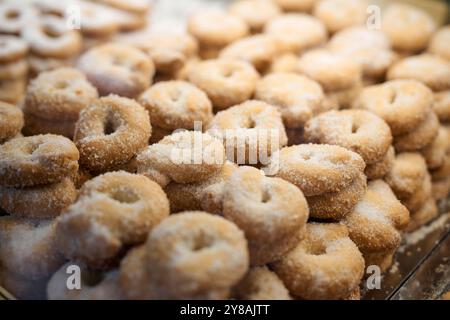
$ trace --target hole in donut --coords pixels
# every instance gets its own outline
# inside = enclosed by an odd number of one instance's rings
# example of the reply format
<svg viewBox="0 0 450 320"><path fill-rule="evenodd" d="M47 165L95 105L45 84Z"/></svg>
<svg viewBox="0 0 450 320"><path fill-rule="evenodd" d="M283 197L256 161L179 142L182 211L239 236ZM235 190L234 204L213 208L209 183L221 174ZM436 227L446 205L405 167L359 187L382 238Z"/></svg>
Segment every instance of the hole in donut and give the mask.
<svg viewBox="0 0 450 320"><path fill-rule="evenodd" d="M308 249L308 253L312 255L318 255L316 256L322 255L326 253L326 247L325 247L321 245L314 244L310 244L309 248Z"/></svg>
<svg viewBox="0 0 450 320"><path fill-rule="evenodd" d="M228 70L224 70L223 75L225 78L229 78L233 77L234 73L234 70L230 69L226 69Z"/></svg>
<svg viewBox="0 0 450 320"><path fill-rule="evenodd" d="M110 135L115 133L118 127L116 121L114 121L113 116L112 114L109 114L106 119L104 123L103 132L106 135Z"/></svg>
<svg viewBox="0 0 450 320"><path fill-rule="evenodd" d="M178 90L174 90L172 91L171 91L169 95L170 95L170 100L171 98L172 102L177 102L179 99L181 94Z"/></svg>
<svg viewBox="0 0 450 320"><path fill-rule="evenodd" d="M20 12L15 10L12 10L8 12L7 11L6 18L11 20L19 18L20 14Z"/></svg>
<svg viewBox="0 0 450 320"><path fill-rule="evenodd" d="M359 128L359 126L354 123L352 123L351 133L353 134L357 133L357 132Z"/></svg>
<svg viewBox="0 0 450 320"><path fill-rule="evenodd" d="M124 59L123 61L122 57L118 56L113 56L111 63L114 65L118 66L122 66L124 63Z"/></svg>
<svg viewBox="0 0 450 320"><path fill-rule="evenodd" d="M271 200L271 196L269 192L267 190L263 190L262 195L261 202L263 203L267 203Z"/></svg>
<svg viewBox="0 0 450 320"><path fill-rule="evenodd" d="M44 33L47 37L52 38L57 38L61 36L61 33L58 32L52 28L48 27L44 27L43 30Z"/></svg>
<svg viewBox="0 0 450 320"><path fill-rule="evenodd" d="M27 144L24 149L24 152L28 154L32 154L39 148L41 144L39 143L29 143L31 144Z"/></svg>
<svg viewBox="0 0 450 320"><path fill-rule="evenodd" d="M139 197L135 194L133 190L127 189L119 189L121 190L116 190L109 195L112 199L117 201L121 203L130 204L134 203L138 201L139 201Z"/></svg>
<svg viewBox="0 0 450 320"><path fill-rule="evenodd" d="M213 242L213 239L210 237L203 234L201 234L194 238L191 245L191 249L193 252L197 252L208 248L212 246Z"/></svg>
<svg viewBox="0 0 450 320"><path fill-rule="evenodd" d="M310 160L311 159L311 155L309 154L305 154L301 155L302 159L306 161Z"/></svg>
<svg viewBox="0 0 450 320"><path fill-rule="evenodd" d="M256 121L255 123L254 119L250 118L249 121L248 125L247 126L248 129L252 129L256 127Z"/></svg>

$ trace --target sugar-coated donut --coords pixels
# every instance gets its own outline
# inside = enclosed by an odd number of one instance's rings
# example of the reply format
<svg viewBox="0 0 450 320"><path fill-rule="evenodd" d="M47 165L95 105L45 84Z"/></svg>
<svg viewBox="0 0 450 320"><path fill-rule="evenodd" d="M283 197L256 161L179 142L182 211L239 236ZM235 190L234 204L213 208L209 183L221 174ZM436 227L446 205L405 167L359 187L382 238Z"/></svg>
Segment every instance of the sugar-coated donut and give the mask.
<svg viewBox="0 0 450 320"><path fill-rule="evenodd" d="M446 122L450 121L450 90L445 90L447 91L435 92L434 95L434 100L433 109L440 121L445 122Z"/></svg>
<svg viewBox="0 0 450 320"><path fill-rule="evenodd" d="M264 29L265 33L273 36L279 41L281 50L284 52L290 52L297 53L323 44L327 39L327 31L324 24L316 18L303 13L289 13L276 17L267 23Z"/></svg>
<svg viewBox="0 0 450 320"><path fill-rule="evenodd" d="M395 158L395 152L394 147L390 146L387 152L382 159L377 162L367 165L364 172L368 179L371 180L375 180L384 178L392 168Z"/></svg>
<svg viewBox="0 0 450 320"><path fill-rule="evenodd" d="M396 250L391 250L393 251L379 252L364 252L363 255L366 265L366 267L371 266L377 266L379 267L381 272L384 272L390 268L393 262L394 257Z"/></svg>
<svg viewBox="0 0 450 320"><path fill-rule="evenodd" d="M22 110L16 106L5 102L0 102L0 144L14 137L19 134L24 125L24 118Z"/></svg>
<svg viewBox="0 0 450 320"><path fill-rule="evenodd" d="M411 196L407 198L402 200L402 202L407 208L410 212L414 212L420 209L424 204L428 200L432 198L432 183L430 174L427 172L423 180L422 184Z"/></svg>
<svg viewBox="0 0 450 320"><path fill-rule="evenodd" d="M0 185L11 187L18 187L40 185L61 181L64 177L73 175L78 169L79 152L73 142L64 137L48 134L28 137L16 138L7 142L0 146Z"/></svg>
<svg viewBox="0 0 450 320"><path fill-rule="evenodd" d="M437 137L429 144L422 149L421 152L425 159L427 163L428 168L432 170L432 169L436 169L440 167L444 162L448 152L450 148L450 140L449 142L450 134L450 128L447 126L440 125Z"/></svg>
<svg viewBox="0 0 450 320"><path fill-rule="evenodd" d="M387 79L391 80L396 79L414 79L422 82L434 91L448 90L450 87L450 62L438 56L430 54L420 54L422 55L413 56L403 59L396 63L388 70Z"/></svg>
<svg viewBox="0 0 450 320"><path fill-rule="evenodd" d="M147 145L151 132L150 120L147 111L139 104L133 100L117 96L111 95L93 102L81 112L75 129L74 140L80 152L80 164L92 171L102 172L115 169L117 167L126 163L142 149Z"/></svg>
<svg viewBox="0 0 450 320"><path fill-rule="evenodd" d="M80 190L78 200L67 209L65 213L58 218L56 231L58 247L65 257L75 261L80 261L93 268L103 268L114 264L124 249L128 246L144 242L149 231L162 220L169 215L169 204L166 196L162 189L157 184L143 176L119 171L101 175L85 183Z"/></svg>
<svg viewBox="0 0 450 320"><path fill-rule="evenodd" d="M272 35L266 34L259 34L243 38L225 47L219 54L219 58L230 59L234 59L250 63L260 72L265 72L270 66L273 60L280 51L279 47L280 47L278 39Z"/></svg>
<svg viewBox="0 0 450 320"><path fill-rule="evenodd" d="M155 181L164 188L171 180L180 183L187 183L198 182L206 179L219 172L225 162L225 151L221 141L207 134L197 131L180 131L167 136L159 142L148 147L137 156L137 168L138 173L142 174Z"/></svg>
<svg viewBox="0 0 450 320"><path fill-rule="evenodd" d="M407 151L414 151L419 150L425 147L432 142L437 137L439 129L439 120L434 111L430 111L426 118L417 126L417 128L410 132L402 135L396 136L393 143L394 147L398 152Z"/></svg>
<svg viewBox="0 0 450 320"><path fill-rule="evenodd" d="M307 223L305 237L296 247L280 260L272 265L276 274L281 278L291 295L304 299L339 299L347 297L359 284L364 272L364 260L356 245L350 240L347 228L343 225L328 223Z"/></svg>
<svg viewBox="0 0 450 320"><path fill-rule="evenodd" d="M278 151L271 157L271 161L266 171L275 176L285 179L300 188L307 197L322 194L328 192L337 192L350 185L359 174L364 170L365 164L362 158L357 154L349 150L342 147L331 145L303 144L284 148Z"/></svg>
<svg viewBox="0 0 450 320"><path fill-rule="evenodd" d="M365 192L367 184L365 175L361 172L349 186L337 192L329 192L314 196L307 197L307 200L310 211L310 216L319 219L325 219L340 220L344 218L353 211L355 206L363 196Z"/></svg>
<svg viewBox="0 0 450 320"><path fill-rule="evenodd" d="M160 82L154 85L141 94L138 101L149 111L151 122L156 126L164 129L173 130L181 128L192 130L194 129L194 122L198 122L205 128L213 117L212 110L212 105L206 94L201 90L189 83L184 81L168 81L166 82Z"/></svg>
<svg viewBox="0 0 450 320"><path fill-rule="evenodd" d="M2 268L25 279L34 280L46 279L62 265L65 260L55 247L55 223L50 220L35 220L18 218L9 216L0 217L0 227L2 231L0 234L0 258L2 262Z"/></svg>
<svg viewBox="0 0 450 320"><path fill-rule="evenodd" d="M446 25L448 26L444 26L435 33L433 35L428 45L428 51L432 53L440 56L447 59L448 60L450 60L450 26Z"/></svg>
<svg viewBox="0 0 450 320"><path fill-rule="evenodd" d="M247 100L253 95L259 76L253 66L245 62L233 59L219 59L203 61L195 64L195 67L190 68L187 72L187 80L192 83L204 91L208 96L216 109L225 109L229 107L243 102Z"/></svg>
<svg viewBox="0 0 450 320"><path fill-rule="evenodd" d="M263 163L267 164L269 158L273 152L283 147L287 144L287 138L280 113L277 108L264 102L255 100L250 100L241 104L219 112L216 114L207 128L207 133L223 141L227 154L227 158L231 161L241 164L247 163L252 164Z"/></svg>
<svg viewBox="0 0 450 320"><path fill-rule="evenodd" d="M68 177L61 180L62 181L50 184L19 188L16 188L0 186L0 207L13 216L31 218L49 218L59 216L64 209L74 202L77 196L77 192L71 177Z"/></svg>
<svg viewBox="0 0 450 320"><path fill-rule="evenodd" d="M171 212L174 213L183 211L200 210L219 215L223 215L223 197L226 183L234 171L239 167L234 163L226 161L221 170L204 181L193 183L180 183L172 182L167 185L164 189L168 197L170 204Z"/></svg>
<svg viewBox="0 0 450 320"><path fill-rule="evenodd" d="M362 75L360 64L353 59L333 52L325 49L314 49L316 50L311 50L302 55L297 66L297 71L307 76L320 83L325 91L335 91L349 89L360 83Z"/></svg>
<svg viewBox="0 0 450 320"><path fill-rule="evenodd" d="M295 247L303 234L305 225L309 215L308 205L301 191L294 185L279 178L266 177L262 172L255 168L244 166L235 171L226 183L223 198L223 216L237 225L244 232L248 242L251 265L263 265L280 259L289 251Z"/></svg>
<svg viewBox="0 0 450 320"><path fill-rule="evenodd" d="M321 86L316 82L306 77L292 73L271 73L264 77L256 86L255 98L278 107L283 117L283 121L287 128L301 128L312 117L322 111L322 104L325 97Z"/></svg>
<svg viewBox="0 0 450 320"><path fill-rule="evenodd" d="M367 164L372 164L381 160L387 152L392 142L392 137L390 129L384 120L370 112L363 110L343 110L339 111L330 111L320 114L309 121L305 126L304 136L307 141L313 143L321 143L341 146L351 150L359 154Z"/></svg>
<svg viewBox="0 0 450 320"><path fill-rule="evenodd" d="M418 153L398 153L396 156L390 172L386 175L385 179L396 195L401 199L409 198L422 184L426 175L427 169L425 159Z"/></svg>
<svg viewBox="0 0 450 320"><path fill-rule="evenodd" d="M364 88L356 99L353 104L353 108L365 109L374 113L386 121L390 127L393 135L395 136L408 133L414 130L419 124L425 120L431 109L433 102L433 98L431 90L419 82L414 80L394 80L380 84Z"/></svg>
<svg viewBox="0 0 450 320"><path fill-rule="evenodd" d="M263 29L267 22L271 20L275 17L281 14L280 8L274 3L270 1L252 0L245 0L232 3L229 8L229 13L233 15L237 16L244 20L250 28L251 32L259 32Z"/></svg>
<svg viewBox="0 0 450 320"><path fill-rule="evenodd" d="M313 11L313 15L323 22L330 33L334 33L345 28L357 25L363 25L366 19L367 13L368 2L364 0L324 0L318 2Z"/></svg>
<svg viewBox="0 0 450 320"><path fill-rule="evenodd" d="M381 253L390 252L399 246L401 239L400 230L404 229L408 224L409 220L409 212L406 207L401 204L392 191L388 184L381 180L376 180L368 183L368 187L365 195L357 205L352 213L345 218L344 223L349 229L350 238L354 241L363 254L376 252Z"/></svg>
<svg viewBox="0 0 450 320"><path fill-rule="evenodd" d="M98 90L101 96L113 93L125 97L134 98L150 86L155 70L153 62L146 54L135 48L127 45L115 43L108 43L91 49L82 55L78 61L77 67L86 74L88 79Z"/></svg>
<svg viewBox="0 0 450 320"><path fill-rule="evenodd" d="M11 34L18 35L26 28L27 28L31 21L35 20L38 16L38 12L36 10L33 6L25 5L21 3L14 1L5 1L0 4L0 19L2 23L0 25L0 33L5 34Z"/></svg>
<svg viewBox="0 0 450 320"><path fill-rule="evenodd" d="M111 36L119 31L120 24L118 22L112 10L108 7L103 6L96 3L82 1L79 4L80 15L84 18L80 22L80 30L84 37L99 38L106 38Z"/></svg>
<svg viewBox="0 0 450 320"><path fill-rule="evenodd" d="M356 26L352 27L346 28L333 35L333 36L327 46L332 51L356 59L361 63L363 71L363 76L372 79L379 79L383 77L390 66L396 60L397 56L394 52L390 50L390 44L389 40L385 34L378 30L371 30L364 26Z"/></svg>
<svg viewBox="0 0 450 320"><path fill-rule="evenodd" d="M410 222L405 230L407 232L412 232L416 230L422 226L426 224L438 216L438 209L436 203L434 199L428 199L423 205L423 206L416 211L411 214Z"/></svg>
<svg viewBox="0 0 450 320"><path fill-rule="evenodd" d="M169 217L162 222L150 233L146 244L131 251L121 263L120 274L122 288L129 299L223 299L227 298L232 287L240 281L248 270L248 259L247 243L243 234L234 224L220 217L211 215L204 212L184 212Z"/></svg>
<svg viewBox="0 0 450 320"><path fill-rule="evenodd" d="M389 5L383 15L381 23L381 29L389 38L395 50L407 52L415 52L425 49L432 35L436 28L436 25L432 17L425 11L419 9L411 5L398 3Z"/></svg>
<svg viewBox="0 0 450 320"><path fill-rule="evenodd" d="M242 300L291 300L291 298L288 291L283 283L276 274L265 266L255 267L251 268L243 279L233 288L232 295L234 298Z"/></svg>
<svg viewBox="0 0 450 320"><path fill-rule="evenodd" d="M187 31L199 41L200 49L209 48L220 49L233 42L248 35L249 31L249 28L245 22L240 18L234 15L217 11L205 11L196 13L189 18L187 26Z"/></svg>
<svg viewBox="0 0 450 320"><path fill-rule="evenodd" d="M28 43L30 47L30 51L38 55L57 58L66 58L77 54L81 51L82 43L82 39L78 31L69 28L64 18L53 16L45 16L29 21L30 25L26 27L22 30L21 35Z"/></svg>
<svg viewBox="0 0 450 320"><path fill-rule="evenodd" d="M68 262L53 274L47 285L47 298L50 300L118 300L123 299L123 296L119 282L119 274L118 270L114 270L106 272L97 271L82 267L72 262ZM68 279L71 274L66 272L72 267L76 267L80 268L80 281L81 289L68 289L67 285Z"/></svg>
<svg viewBox="0 0 450 320"><path fill-rule="evenodd" d="M445 198L449 195L450 191L450 177L447 176L446 178L442 179L433 180L432 183L432 195L435 200L438 201Z"/></svg>
<svg viewBox="0 0 450 320"><path fill-rule="evenodd" d="M42 119L52 119L60 121L64 121L69 120L76 121L81 110L86 107L98 97L97 90L86 79L85 75L76 69L68 68L59 68L51 71L40 73L30 84L27 88L25 104L25 111L34 115Z"/></svg>

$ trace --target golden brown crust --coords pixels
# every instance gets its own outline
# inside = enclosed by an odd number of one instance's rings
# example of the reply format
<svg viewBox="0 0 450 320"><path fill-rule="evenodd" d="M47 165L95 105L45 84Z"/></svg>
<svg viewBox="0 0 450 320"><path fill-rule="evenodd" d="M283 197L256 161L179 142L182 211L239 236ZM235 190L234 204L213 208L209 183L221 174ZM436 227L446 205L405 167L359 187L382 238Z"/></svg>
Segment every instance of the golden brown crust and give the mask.
<svg viewBox="0 0 450 320"><path fill-rule="evenodd" d="M349 239L347 227L338 224L308 223L306 231L306 236L295 248L279 261L273 264L274 271L282 280L292 295L305 299L341 299L349 296L359 284L364 272L364 260L356 245Z"/></svg>
<svg viewBox="0 0 450 320"><path fill-rule="evenodd" d="M373 163L374 164L367 165L364 172L369 180L375 180L384 178L390 171L394 163L395 157L395 152L394 147L390 146L387 153L386 153L382 159L377 162Z"/></svg>
<svg viewBox="0 0 450 320"><path fill-rule="evenodd" d="M124 97L134 98L150 86L155 70L153 62L146 54L135 48L127 45L114 43L108 43L91 49L82 55L78 61L77 67L86 74L88 79L98 90L100 95L117 94Z"/></svg>
<svg viewBox="0 0 450 320"><path fill-rule="evenodd" d="M362 198L365 192L367 184L365 175L361 172L349 186L337 192L324 193L316 196L308 197L307 199L310 211L310 216L319 219L326 219L339 220L343 219L352 212L355 206Z"/></svg>
<svg viewBox="0 0 450 320"><path fill-rule="evenodd" d="M16 138L7 142L0 146L0 185L12 187L18 187L39 185L57 182L68 176L72 176L78 169L78 163L79 153L75 145L68 139L61 136L52 135L48 134L29 137Z"/></svg>
<svg viewBox="0 0 450 320"><path fill-rule="evenodd" d="M357 154L342 147L330 145L303 144L284 148L276 152L271 158L271 162L266 170L271 174L284 179L292 183L301 189L306 196L310 196L319 195L328 192L337 192L348 186L364 169L365 165L363 159Z"/></svg>
<svg viewBox="0 0 450 320"><path fill-rule="evenodd" d="M263 265L280 259L289 251L295 247L302 236L305 225L309 214L308 205L301 191L295 186L284 180L277 178L265 177L263 173L256 168L244 166L235 171L226 183L223 198L223 216L237 225L244 232L248 242L251 265Z"/></svg>
<svg viewBox="0 0 450 320"><path fill-rule="evenodd" d="M112 95L99 99L83 110L76 125L74 140L80 152L80 164L91 171L104 172L109 170L113 170L119 166L125 164L143 148L147 145L151 132L151 127L148 113L143 107L133 100Z"/></svg>
<svg viewBox="0 0 450 320"><path fill-rule="evenodd" d="M158 225L150 234L148 240L144 246L134 250L125 258L120 270L122 287L133 289L129 291L124 290L128 298L135 299L222 299L227 298L230 290L245 274L248 268L248 257L247 244L243 234L234 224L220 217L201 212L185 212L171 216ZM130 286L134 283L136 287Z"/></svg>
<svg viewBox="0 0 450 320"><path fill-rule="evenodd" d="M75 261L80 261L93 268L101 268L111 266L126 247L144 242L149 231L162 220L169 215L169 204L166 196L162 189L157 184L143 176L127 173L123 171L105 173L85 183L80 190L78 200L59 217L56 231L58 247L65 257Z"/></svg>
<svg viewBox="0 0 450 320"><path fill-rule="evenodd" d="M414 212L420 209L428 199L432 198L432 186L431 177L428 172L427 172L420 187L409 197L401 201L407 207L410 212Z"/></svg>
<svg viewBox="0 0 450 320"><path fill-rule="evenodd" d="M38 219L55 217L60 215L68 206L74 202L77 196L77 192L71 177L67 178L62 178L61 182L57 182L50 184L40 185L29 187L16 188L0 186L0 207L13 216L31 218L38 218Z"/></svg>
<svg viewBox="0 0 450 320"><path fill-rule="evenodd" d="M386 122L377 116L367 111L361 110L342 110L340 111L331 111L318 115L306 123L304 134L306 141L313 143L321 143L325 144L338 145L358 153L368 165L380 161L388 151L392 141L392 137L390 129Z"/></svg>
<svg viewBox="0 0 450 320"><path fill-rule="evenodd" d="M450 119L450 90L445 90L447 91L443 91L434 93L434 98L433 109L436 114L441 122L448 122Z"/></svg>
<svg viewBox="0 0 450 320"><path fill-rule="evenodd" d="M394 146L397 152L408 151L414 151L419 150L425 147L431 143L437 137L439 129L439 120L434 112L435 111L430 111L427 117L411 132L401 135L394 137Z"/></svg>
<svg viewBox="0 0 450 320"><path fill-rule="evenodd" d="M450 148L450 140L449 142L450 134L450 129L448 126L440 125L437 137L429 144L422 149L421 152L425 159L427 163L428 168L432 170L438 168L443 165L448 152Z"/></svg>
<svg viewBox="0 0 450 320"><path fill-rule="evenodd" d="M438 30L433 35L428 45L428 51L432 53L440 56L448 60L450 60L450 26L447 25Z"/></svg>

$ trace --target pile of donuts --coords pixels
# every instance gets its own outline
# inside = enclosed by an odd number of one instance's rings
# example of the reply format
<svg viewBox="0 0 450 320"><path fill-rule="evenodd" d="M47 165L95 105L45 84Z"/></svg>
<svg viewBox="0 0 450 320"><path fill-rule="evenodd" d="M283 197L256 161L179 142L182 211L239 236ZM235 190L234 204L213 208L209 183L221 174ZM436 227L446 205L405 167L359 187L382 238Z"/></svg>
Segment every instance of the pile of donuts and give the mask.
<svg viewBox="0 0 450 320"><path fill-rule="evenodd" d="M384 273L392 264L405 232L413 232L439 215L437 203L445 201L450 192L450 26L438 28L428 14L410 5L393 4L383 10L382 30L372 30L365 26L367 3L362 0L243 0L232 3L228 11L194 13L187 23L187 34L130 33L84 51L72 67L62 67L40 72L28 83L22 103L0 98L0 209L5 212L0 218L0 284L20 299L315 299L357 300L364 285L368 267L376 265ZM9 61L5 68L24 58L25 51L0 45L0 61ZM104 0L96 2L118 5L123 1Z"/></svg>
<svg viewBox="0 0 450 320"><path fill-rule="evenodd" d="M73 66L79 54L93 46L110 41L114 37L121 32L138 30L145 27L151 4L148 0L135 0L131 1L121 0L31 0L22 1L3 0L0 4L0 61L2 65L0 69L0 100L15 103L19 102L23 96L29 76L32 78L42 72L65 66Z"/></svg>

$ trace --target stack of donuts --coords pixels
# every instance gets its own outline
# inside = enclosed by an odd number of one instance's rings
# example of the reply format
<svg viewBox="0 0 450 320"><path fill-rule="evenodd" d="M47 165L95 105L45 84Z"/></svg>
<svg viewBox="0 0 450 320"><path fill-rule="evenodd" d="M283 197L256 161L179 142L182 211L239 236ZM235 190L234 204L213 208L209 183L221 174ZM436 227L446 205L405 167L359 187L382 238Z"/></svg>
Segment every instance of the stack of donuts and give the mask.
<svg viewBox="0 0 450 320"><path fill-rule="evenodd" d="M26 42L16 37L8 35L0 35L0 64L1 62L0 71L0 97L1 101L7 102L15 104L21 99L26 86L28 70L28 63L26 58L28 51L28 46Z"/></svg>
<svg viewBox="0 0 450 320"><path fill-rule="evenodd" d="M16 83L21 79L22 86L10 81L3 83L7 79L2 76L2 91L8 92L12 90L23 93L25 84L22 82L28 78L28 67L30 71L29 76L34 77L41 72L65 66L72 66L81 52L93 46L109 41L120 32L139 30L146 26L148 13L152 5L146 0L131 1L115 0L99 0L95 1L81 0L64 0L60 1L46 0L32 0L24 2L6 0L0 3L0 34L8 35L10 44L7 48L17 50L18 42L25 41L29 49L29 56L23 48L24 53L17 54L17 59L23 57L27 59L10 66L6 71L13 72ZM17 102L18 99L10 98L11 102ZM20 96L11 92L11 96Z"/></svg>
<svg viewBox="0 0 450 320"><path fill-rule="evenodd" d="M1 2L0 19L0 32L16 36L0 36L0 106L0 209L6 213L0 217L0 284L20 299L316 299L359 300L368 267L376 266L384 273L392 264L405 232L413 232L439 215L438 203L445 202L450 192L450 71L449 26L439 29L427 14L414 7L394 4L386 8L380 30L365 28L367 4L364 0L241 0L232 3L228 11L206 11L193 13L186 26L187 34L131 31L145 25L149 2L113 0L77 1L85 16L80 31L57 32L67 6L43 0L32 6ZM19 108L14 90L2 90L9 71L22 80L25 96ZM30 66L36 77L27 84L15 67L25 61L29 46L31 51ZM37 11L47 13L37 21L42 28L19 29ZM81 289L67 287L70 275L80 276ZM117 36L119 29L131 32ZM20 13L14 23L12 12Z"/></svg>

